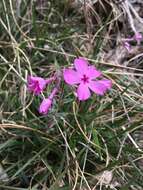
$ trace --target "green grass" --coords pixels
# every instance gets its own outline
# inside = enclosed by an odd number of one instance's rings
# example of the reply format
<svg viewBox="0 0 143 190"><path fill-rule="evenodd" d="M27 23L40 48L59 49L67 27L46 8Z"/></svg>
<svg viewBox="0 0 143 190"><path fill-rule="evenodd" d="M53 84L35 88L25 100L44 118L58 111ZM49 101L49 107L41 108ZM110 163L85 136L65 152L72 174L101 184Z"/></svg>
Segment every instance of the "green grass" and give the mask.
<svg viewBox="0 0 143 190"><path fill-rule="evenodd" d="M143 89L142 70L136 64L126 65L124 60L122 65L117 65L113 62L107 62L102 59L103 52L107 52L112 49L110 44L117 42L116 33L121 32L117 26L119 17L115 17L113 10L110 6L110 14L106 9L107 3L103 2L105 10L98 2L99 10L94 7L95 11L92 15L93 27L90 26L91 15L86 15L85 9L76 8L67 0L34 1L28 0L14 1L16 0L1 0L0 5L1 16L0 21L0 127L0 165L5 175L6 173L6 179L0 176L0 190L65 190L118 189L123 190L134 189L138 190L143 188L143 167L142 163L143 155L142 145L143 101ZM84 56L88 58L90 62L102 71L105 76L113 80L113 87L105 96L101 97L94 95L86 102L79 102L74 95L72 89L62 81L60 88L60 92L54 102L53 107L48 115L44 116L39 115L38 108L42 97L34 97L27 91L26 84L27 75L32 74L43 77L48 77L55 72L71 65L76 56ZM114 26L113 35L110 31L111 23ZM48 88L46 93L49 94L51 88ZM110 171L111 179L106 173ZM102 174L106 174L104 179ZM94 36L93 44L91 42Z"/></svg>

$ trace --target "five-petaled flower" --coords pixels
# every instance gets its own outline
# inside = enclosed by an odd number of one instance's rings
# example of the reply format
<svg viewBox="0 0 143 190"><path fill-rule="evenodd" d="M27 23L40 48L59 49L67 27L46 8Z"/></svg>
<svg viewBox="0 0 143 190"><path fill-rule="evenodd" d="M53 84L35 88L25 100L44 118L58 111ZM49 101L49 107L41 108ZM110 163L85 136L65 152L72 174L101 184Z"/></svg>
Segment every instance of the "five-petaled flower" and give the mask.
<svg viewBox="0 0 143 190"><path fill-rule="evenodd" d="M78 85L77 92L78 99L82 101L83 100L87 100L91 95L91 94L90 90L94 92L99 95L104 95L104 94L107 90L111 88L112 84L111 80L106 79L96 80L97 78L102 76L101 72L97 70L94 66L89 65L88 61L86 59L82 58L76 58L74 61L74 63L75 69L65 69L63 73L65 82L70 85Z"/></svg>

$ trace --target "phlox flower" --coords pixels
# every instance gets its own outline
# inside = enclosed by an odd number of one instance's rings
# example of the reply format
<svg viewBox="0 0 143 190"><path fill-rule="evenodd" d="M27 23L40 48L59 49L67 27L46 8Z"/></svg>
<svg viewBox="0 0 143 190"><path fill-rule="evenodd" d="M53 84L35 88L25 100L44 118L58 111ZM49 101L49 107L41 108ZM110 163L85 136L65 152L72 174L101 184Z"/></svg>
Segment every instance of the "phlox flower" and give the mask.
<svg viewBox="0 0 143 190"><path fill-rule="evenodd" d="M138 45L140 45L140 44L143 39L143 35L142 34L137 32L133 37L135 41L136 40Z"/></svg>
<svg viewBox="0 0 143 190"><path fill-rule="evenodd" d="M47 84L48 84L54 80L55 80L55 77L52 77L48 79L45 79L41 77L28 76L28 87L29 91L34 93L35 95L39 95L45 88Z"/></svg>
<svg viewBox="0 0 143 190"><path fill-rule="evenodd" d="M52 100L50 98L46 98L44 99L43 99L42 103L40 105L39 109L39 113L45 115L47 114L52 105Z"/></svg>
<svg viewBox="0 0 143 190"><path fill-rule="evenodd" d="M77 96L79 100L83 101L88 99L91 95L91 91L92 91L98 95L104 95L104 94L107 90L111 88L112 85L111 80L106 79L96 80L97 78L102 76L101 72L97 70L94 66L89 65L88 61L86 59L82 58L76 58L74 61L74 63L75 69L65 69L63 73L65 82L70 85L76 85L77 87Z"/></svg>
<svg viewBox="0 0 143 190"><path fill-rule="evenodd" d="M29 91L33 92L35 95L39 95L44 89L46 86L46 80L40 77L28 76L28 87Z"/></svg>

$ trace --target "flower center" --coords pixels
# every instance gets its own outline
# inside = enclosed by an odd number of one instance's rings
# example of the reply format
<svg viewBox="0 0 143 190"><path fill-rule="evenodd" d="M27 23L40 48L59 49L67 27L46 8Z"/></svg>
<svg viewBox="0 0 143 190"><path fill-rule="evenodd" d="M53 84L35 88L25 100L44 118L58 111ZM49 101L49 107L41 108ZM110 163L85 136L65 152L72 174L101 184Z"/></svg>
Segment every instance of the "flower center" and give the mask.
<svg viewBox="0 0 143 190"><path fill-rule="evenodd" d="M82 78L80 79L82 80L84 84L89 82L89 77L88 77L84 74Z"/></svg>
<svg viewBox="0 0 143 190"><path fill-rule="evenodd" d="M33 88L36 90L40 90L40 88L39 81L35 81L34 85L33 83Z"/></svg>

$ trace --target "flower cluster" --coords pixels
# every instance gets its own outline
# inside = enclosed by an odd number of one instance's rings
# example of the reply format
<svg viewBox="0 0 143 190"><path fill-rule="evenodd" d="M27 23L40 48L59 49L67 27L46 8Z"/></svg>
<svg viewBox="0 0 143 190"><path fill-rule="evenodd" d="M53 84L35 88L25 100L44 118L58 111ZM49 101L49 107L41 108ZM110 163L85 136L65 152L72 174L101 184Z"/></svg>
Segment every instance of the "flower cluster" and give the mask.
<svg viewBox="0 0 143 190"><path fill-rule="evenodd" d="M139 44L140 46L142 39L143 41L143 35L140 33L136 33L133 37L127 38L123 40L124 46L127 50L129 53L131 50L131 46L130 42L136 42L138 46Z"/></svg>
<svg viewBox="0 0 143 190"><path fill-rule="evenodd" d="M28 89L29 91L34 93L34 95L40 95L44 90L47 86L49 84L53 81L57 80L56 79L55 77L52 77L48 79L45 79L41 77L28 76ZM47 114L52 105L53 100L58 90L58 89L57 85L52 91L49 97L48 98L44 98L41 103L39 107L39 113L44 115Z"/></svg>
<svg viewBox="0 0 143 190"><path fill-rule="evenodd" d="M74 61L74 68L68 68L63 70L63 75L64 81L68 84L73 86L77 88L76 94L77 98L81 101L87 100L91 96L91 92L93 92L97 94L98 95L104 95L107 91L107 90L111 89L112 84L111 80L105 78L102 73L98 70L97 70L95 66L90 65L88 61L84 58L76 58ZM39 107L39 113L44 115L47 114L52 105L53 100L59 89L60 83L60 76L57 75L57 76L49 78L50 79L44 79L40 77L29 76L28 79L28 87L29 91L35 93L33 94L37 95L41 94L48 84L49 84L53 81L56 81L56 85L48 98L44 98L41 103Z"/></svg>

